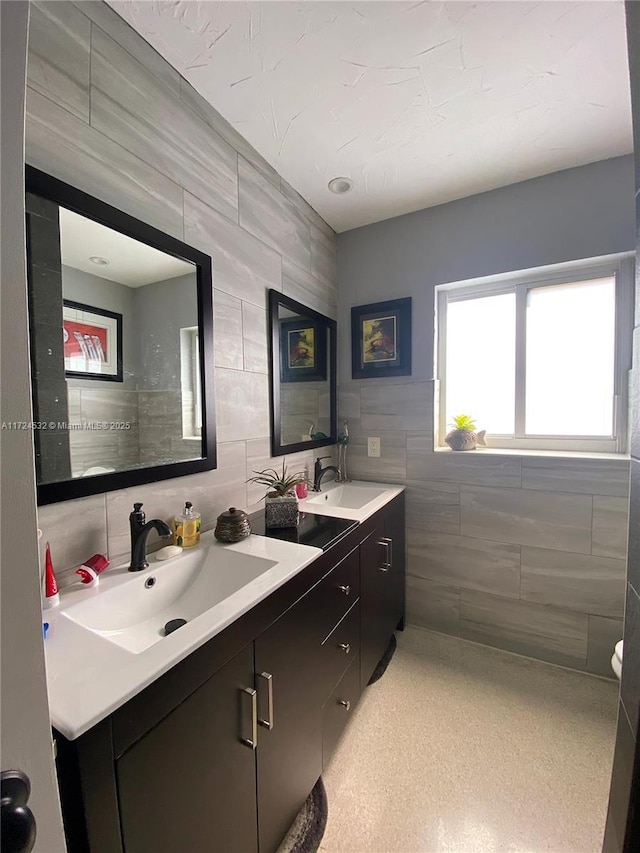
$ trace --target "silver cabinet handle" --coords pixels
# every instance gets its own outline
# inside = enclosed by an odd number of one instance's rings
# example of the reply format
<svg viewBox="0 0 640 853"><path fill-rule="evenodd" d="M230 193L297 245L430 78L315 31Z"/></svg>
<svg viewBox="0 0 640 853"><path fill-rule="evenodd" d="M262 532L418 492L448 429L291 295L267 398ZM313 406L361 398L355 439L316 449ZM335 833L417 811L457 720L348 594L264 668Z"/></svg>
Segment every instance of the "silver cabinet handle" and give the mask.
<svg viewBox="0 0 640 853"><path fill-rule="evenodd" d="M240 742L252 749L256 749L257 745L257 690L250 688L240 688L241 696L249 696L251 701L251 738L246 738L241 735Z"/></svg>
<svg viewBox="0 0 640 853"><path fill-rule="evenodd" d="M351 705L350 701L346 700L339 700L338 703L340 706L344 707L346 711L350 710Z"/></svg>
<svg viewBox="0 0 640 853"><path fill-rule="evenodd" d="M350 585L338 585L338 590L340 590L343 594L348 596L349 595L351 590Z"/></svg>
<svg viewBox="0 0 640 853"><path fill-rule="evenodd" d="M274 725L274 713L273 690L273 675L267 672L262 672L257 675L257 678L262 679L267 683L267 715L263 718L258 717L258 723L262 726L269 730L272 730Z"/></svg>
<svg viewBox="0 0 640 853"><path fill-rule="evenodd" d="M393 542L391 538L387 537L381 537L378 544L384 546L386 551L386 561L378 568L384 572L389 571L393 565L393 557L392 546Z"/></svg>
<svg viewBox="0 0 640 853"><path fill-rule="evenodd" d="M344 651L345 654L349 654L351 649L350 643L340 643L337 647Z"/></svg>

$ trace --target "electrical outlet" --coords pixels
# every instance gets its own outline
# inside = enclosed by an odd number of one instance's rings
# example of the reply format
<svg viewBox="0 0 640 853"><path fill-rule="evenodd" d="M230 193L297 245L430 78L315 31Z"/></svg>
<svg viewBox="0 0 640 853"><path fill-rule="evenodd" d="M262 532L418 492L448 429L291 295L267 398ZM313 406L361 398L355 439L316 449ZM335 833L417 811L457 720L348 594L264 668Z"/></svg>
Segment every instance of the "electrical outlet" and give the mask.
<svg viewBox="0 0 640 853"><path fill-rule="evenodd" d="M368 457L380 457L381 445L379 437L368 437Z"/></svg>

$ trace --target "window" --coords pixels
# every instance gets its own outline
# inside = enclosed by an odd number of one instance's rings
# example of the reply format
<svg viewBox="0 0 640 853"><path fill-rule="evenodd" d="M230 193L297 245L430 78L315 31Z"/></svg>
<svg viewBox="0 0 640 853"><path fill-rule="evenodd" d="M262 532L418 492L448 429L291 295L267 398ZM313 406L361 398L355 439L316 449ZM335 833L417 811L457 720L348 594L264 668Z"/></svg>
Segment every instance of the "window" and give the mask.
<svg viewBox="0 0 640 853"><path fill-rule="evenodd" d="M629 256L612 258L457 284L437 287L438 375L440 382L439 436L441 446L455 414L472 414L479 428L487 430L490 447L595 452L626 452L627 390L633 320L633 260Z"/></svg>
<svg viewBox="0 0 640 853"><path fill-rule="evenodd" d="M180 328L180 347L183 439L200 439L202 433L202 403L201 380L199 362L199 336L197 327Z"/></svg>

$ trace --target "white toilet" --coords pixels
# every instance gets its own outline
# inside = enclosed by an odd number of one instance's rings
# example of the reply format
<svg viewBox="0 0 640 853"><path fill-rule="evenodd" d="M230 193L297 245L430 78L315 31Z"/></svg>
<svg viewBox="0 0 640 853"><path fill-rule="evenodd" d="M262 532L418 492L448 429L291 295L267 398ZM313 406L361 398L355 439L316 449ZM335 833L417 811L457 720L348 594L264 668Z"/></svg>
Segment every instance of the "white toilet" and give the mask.
<svg viewBox="0 0 640 853"><path fill-rule="evenodd" d="M623 640L620 640L615 647L614 653L611 660L611 664L612 668L618 679L621 679L621 674L623 658Z"/></svg>

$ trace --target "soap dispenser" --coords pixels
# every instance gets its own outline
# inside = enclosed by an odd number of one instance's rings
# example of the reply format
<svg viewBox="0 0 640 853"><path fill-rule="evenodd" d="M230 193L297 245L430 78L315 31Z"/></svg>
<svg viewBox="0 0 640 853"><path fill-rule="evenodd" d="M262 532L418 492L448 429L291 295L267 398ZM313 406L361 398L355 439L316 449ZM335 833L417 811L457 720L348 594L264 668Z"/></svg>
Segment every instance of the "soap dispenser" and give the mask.
<svg viewBox="0 0 640 853"><path fill-rule="evenodd" d="M183 513L174 519L174 544L186 548L193 547L199 543L201 526L201 514L194 510L191 502L186 501Z"/></svg>

